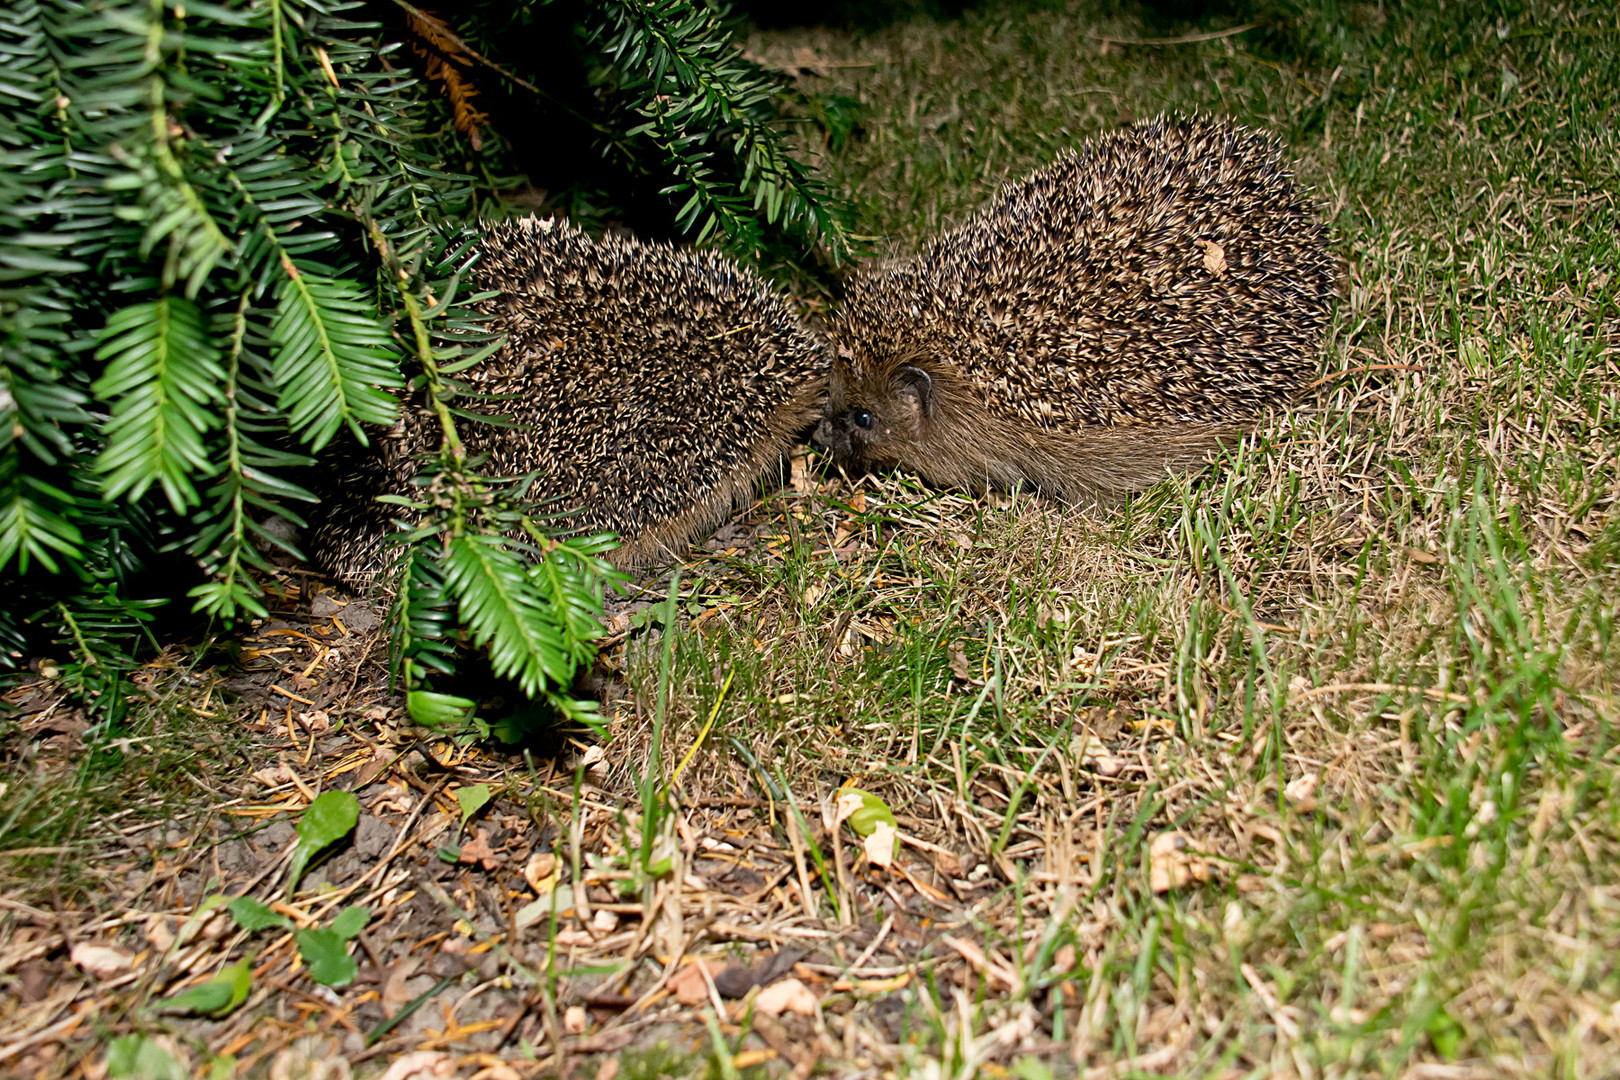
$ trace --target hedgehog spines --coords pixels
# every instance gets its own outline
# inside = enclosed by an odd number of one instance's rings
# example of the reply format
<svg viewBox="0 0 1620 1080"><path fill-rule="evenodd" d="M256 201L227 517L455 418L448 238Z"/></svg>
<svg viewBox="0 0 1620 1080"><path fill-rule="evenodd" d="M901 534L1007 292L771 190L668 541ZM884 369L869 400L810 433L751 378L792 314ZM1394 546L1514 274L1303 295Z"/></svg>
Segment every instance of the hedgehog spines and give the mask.
<svg viewBox="0 0 1620 1080"><path fill-rule="evenodd" d="M720 255L612 236L597 241L560 219L520 218L487 228L469 276L472 287L495 294L479 303L506 341L494 355L457 376L471 394L459 404L468 410L503 416L506 424L463 423L458 430L468 453L485 457L485 473L510 476L536 474L528 497L566 512L569 533L616 532L623 542L608 558L623 568L664 560L733 511L798 434L815 423L824 403L827 363L823 348L764 279ZM316 544L323 562L345 580L358 584L375 565L362 554L375 548L377 514L367 511ZM416 457L438 443L438 420L417 409L402 419L396 455L373 459L373 471L387 474L383 489L402 494L414 472Z"/></svg>
<svg viewBox="0 0 1620 1080"><path fill-rule="evenodd" d="M906 465L941 483L1028 482L1069 495L1136 488L1253 425L1266 408L1293 400L1315 364L1333 283L1324 230L1296 185L1274 138L1224 121L1162 117L1093 141L1002 190L958 228L932 238L910 259L881 264L856 278L829 336L835 349L829 417L817 439L844 456Z"/></svg>

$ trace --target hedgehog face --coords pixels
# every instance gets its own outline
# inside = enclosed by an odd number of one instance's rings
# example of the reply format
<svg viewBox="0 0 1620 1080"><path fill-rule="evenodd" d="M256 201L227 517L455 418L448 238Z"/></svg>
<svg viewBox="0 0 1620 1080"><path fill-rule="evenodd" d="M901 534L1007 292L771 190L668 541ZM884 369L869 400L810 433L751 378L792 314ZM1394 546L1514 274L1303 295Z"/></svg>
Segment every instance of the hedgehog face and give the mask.
<svg viewBox="0 0 1620 1080"><path fill-rule="evenodd" d="M912 365L901 365L888 376L880 369L863 378L855 372L851 363L841 355L833 364L828 411L812 437L817 446L843 460L858 464L881 466L911 463L914 449L920 445L933 405L933 379L925 369Z"/></svg>

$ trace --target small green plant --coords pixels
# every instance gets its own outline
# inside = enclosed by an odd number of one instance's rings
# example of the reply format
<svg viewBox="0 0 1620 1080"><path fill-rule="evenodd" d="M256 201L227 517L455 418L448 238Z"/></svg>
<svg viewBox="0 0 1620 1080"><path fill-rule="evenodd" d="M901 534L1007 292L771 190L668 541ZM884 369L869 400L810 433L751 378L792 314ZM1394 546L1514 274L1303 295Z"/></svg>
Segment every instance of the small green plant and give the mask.
<svg viewBox="0 0 1620 1080"><path fill-rule="evenodd" d="M352 793L340 791L329 791L320 795L307 807L296 828L298 841L288 873L287 896L293 896L307 866L320 852L353 831L358 821L359 808L358 801Z"/></svg>
<svg viewBox="0 0 1620 1080"><path fill-rule="evenodd" d="M340 987L348 985L358 973L358 964L348 953L346 944L363 930L371 915L370 908L355 905L343 909L328 927L306 928L298 930L295 937L300 954L306 964L311 978L322 985Z"/></svg>
<svg viewBox="0 0 1620 1080"><path fill-rule="evenodd" d="M347 952L347 944L362 931L371 917L370 909L361 905L351 905L341 910L328 926L295 929L295 942L313 980L320 984L335 987L347 986L358 973L358 965ZM232 899L228 905L229 912L239 927L250 932L273 928L294 930L292 919L258 900L245 896ZM205 1003L214 1001L221 993L214 983L221 983L229 972L238 972L231 977L239 980L245 998L249 967L246 960L232 968L208 985L214 988L198 999ZM242 998L231 1001L230 1008L234 1008ZM170 1007L177 1006L177 1000L171 998ZM210 1011L199 1008L193 1011Z"/></svg>
<svg viewBox="0 0 1620 1080"><path fill-rule="evenodd" d="M245 1001L251 988L251 970L253 957L251 955L225 968L211 980L188 988L167 999L161 1004L166 1011L200 1014L216 1019L222 1018L233 1011Z"/></svg>
<svg viewBox="0 0 1620 1080"><path fill-rule="evenodd" d="M489 784L482 783L458 788L453 793L461 813L460 818L461 826L464 830L469 820L491 800L492 792Z"/></svg>
<svg viewBox="0 0 1620 1080"><path fill-rule="evenodd" d="M106 1062L107 1075L115 1080L190 1080L191 1071L176 1060L166 1047L153 1038L138 1033L116 1037L108 1043Z"/></svg>

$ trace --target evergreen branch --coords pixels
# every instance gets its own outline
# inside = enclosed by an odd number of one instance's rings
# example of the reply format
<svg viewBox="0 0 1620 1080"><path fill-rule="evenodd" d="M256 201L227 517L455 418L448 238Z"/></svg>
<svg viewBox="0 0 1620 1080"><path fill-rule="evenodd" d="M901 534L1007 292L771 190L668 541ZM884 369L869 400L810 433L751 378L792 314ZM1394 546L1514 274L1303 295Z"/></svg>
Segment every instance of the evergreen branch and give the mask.
<svg viewBox="0 0 1620 1080"><path fill-rule="evenodd" d="M274 0L176 5L164 0L10 0L0 18L0 585L14 598L0 618L9 643L36 612L72 644L80 685L103 716L115 713L144 612L126 585L159 549L183 546L208 578L190 593L195 609L225 618L263 612L264 543L292 546L264 527L311 497L288 477L308 458L277 446L288 429L309 449L396 419L403 357L412 357L421 400L440 427L439 451L422 461L418 496L401 508L398 634L400 672L424 709L448 717L462 705L424 685L453 668L468 627L497 663L568 718L594 715L566 691L595 648L607 541L552 541L522 482L482 475L462 444L466 423L486 420L457 376L498 346L478 296L457 295L458 273L475 254L465 237L509 162L495 139L474 155L451 121L471 130L473 80L441 75L454 100L383 58L396 45L349 0ZM683 209L683 227L753 253L772 226L813 240L835 208L787 151L776 109L785 84L741 59L720 17L690 0L594 0L575 11L577 38L609 45L602 130L625 170L659 177ZM486 68L525 88L500 37L468 47L466 30L525 17L483 0L446 21L421 13L415 30L464 75Z"/></svg>
<svg viewBox="0 0 1620 1080"><path fill-rule="evenodd" d="M18 439L31 455L47 466L73 453L65 428L88 423L90 418L83 408L88 395L66 383L52 362L66 337L64 313L45 310L37 291L18 295L15 311L0 302L0 449L9 448Z"/></svg>
<svg viewBox="0 0 1620 1080"><path fill-rule="evenodd" d="M635 110L646 121L625 133L628 138L646 138L657 148L676 181L664 190L667 195L690 193L677 218L701 242L718 230L736 248L753 255L763 240L753 215L762 213L768 224L787 226L811 242L823 242L836 262L849 257L851 239L831 198L788 151L783 135L771 126L771 103L785 91L781 77L740 56L721 22L721 12L690 0L597 0L611 32L604 29L604 52L619 73L621 90L638 98ZM741 172L736 181L721 181L712 164L717 158L729 158Z"/></svg>
<svg viewBox="0 0 1620 1080"><path fill-rule="evenodd" d="M53 575L60 571L53 552L76 562L81 559L82 532L73 522L34 496L45 494L64 509L73 505L71 497L35 478L19 475L15 449L6 452L0 462L0 572L7 569L13 557L17 558L17 573L26 575L31 560Z"/></svg>
<svg viewBox="0 0 1620 1080"><path fill-rule="evenodd" d="M392 646L392 669L397 677L402 677L406 687L414 689L434 674L453 674L455 667L455 599L447 589L436 559L428 552L421 551L405 559L392 614L396 631Z"/></svg>
<svg viewBox="0 0 1620 1080"><path fill-rule="evenodd" d="M397 401L386 389L404 386L388 333L375 314L375 308L356 282L324 276L283 256L281 264L285 272L279 291L279 303L271 331L276 347L273 364L280 405L294 431L314 450L320 450L345 423L360 442L368 442L361 423L391 425L397 419Z"/></svg>
<svg viewBox="0 0 1620 1080"><path fill-rule="evenodd" d="M368 212L362 214L374 247L396 285L410 326L413 356L423 371L423 386L429 404L441 426L443 451L453 468L465 460L465 451L448 404L447 388L438 366L438 358L432 346L427 321L408 274L391 245L374 218Z"/></svg>
<svg viewBox="0 0 1620 1080"><path fill-rule="evenodd" d="M220 401L220 384L224 378L217 347L209 340L200 311L191 301L172 295L121 309L108 320L96 358L107 362L107 368L92 388L99 400L113 403L112 417L104 427L105 446L95 460L95 470L103 476L104 498L138 500L154 482L160 485L176 513L199 501L191 476L211 476L218 470L206 451L202 435L219 424L214 411Z"/></svg>
<svg viewBox="0 0 1620 1080"><path fill-rule="evenodd" d="M446 585L458 602L462 619L477 646L487 651L497 676L514 678L526 694L534 697L550 687L565 686L573 673L563 648L562 634L538 595L528 584L523 563L504 546L502 538L481 534L466 534L450 538L443 560Z"/></svg>
<svg viewBox="0 0 1620 1080"><path fill-rule="evenodd" d="M246 431L241 399L249 291L243 291L232 320L233 327L224 389L226 450L224 474L214 489L210 519L189 548L211 577L188 592L195 611L231 620L241 610L262 618L268 615L260 599L264 590L247 570L251 567L267 573L272 568L254 548L249 534L268 535L247 513L250 506L288 517L278 499L289 498L313 501L314 495L254 466L256 457L268 464L292 465L307 464L309 459L256 447Z"/></svg>

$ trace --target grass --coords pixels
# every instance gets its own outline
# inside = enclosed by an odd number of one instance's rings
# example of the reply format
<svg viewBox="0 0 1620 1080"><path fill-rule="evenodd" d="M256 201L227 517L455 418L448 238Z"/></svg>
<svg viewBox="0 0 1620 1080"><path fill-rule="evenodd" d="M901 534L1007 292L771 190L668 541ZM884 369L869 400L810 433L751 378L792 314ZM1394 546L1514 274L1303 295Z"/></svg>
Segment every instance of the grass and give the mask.
<svg viewBox="0 0 1620 1080"><path fill-rule="evenodd" d="M901 988L826 991L815 1023L824 1073L920 1076L1458 1077L1614 1075L1620 1044L1620 751L1616 751L1620 482L1620 23L1610 4L1261 4L1193 24L1102 1L1061 6L988 2L949 20L916 14L864 32L788 29L753 34L751 53L797 73L808 100L805 147L852 201L877 250L905 252L1065 146L1132 119L1175 108L1225 113L1281 133L1334 227L1344 287L1312 399L1200 475L1169 482L1105 511L1075 509L1020 492L975 499L900 475L845 477L818 463L759 512L781 526L760 557L696 557L682 568L675 603L682 629L661 637L665 581L629 632L602 770L563 761L562 782L528 797L576 878L585 860L637 883L645 939L677 957L710 920L647 868L740 835L703 826L705 800L757 796L803 857L789 900L759 918L810 917L862 930L836 946L895 965L914 976ZM950 918L895 877L850 875L825 825L839 783L880 794L961 904ZM625 1052L620 1075L769 1076L746 1022L698 1024L695 1042ZM90 814L67 815L79 796L30 784L21 757L11 781L7 848L64 846L118 803L89 771ZM153 771L194 797L234 762L211 742L165 744ZM546 971L545 1025L554 1046L566 991L554 938L527 962ZM674 786L680 813L658 791L714 720ZM433 765L449 773L476 757L439 747ZM470 918L476 889L459 869Z"/></svg>
<svg viewBox="0 0 1620 1080"><path fill-rule="evenodd" d="M882 794L906 824L1003 879L974 917L1017 976L1017 986L908 987L911 1038L868 1063L932 1076L1064 1058L1084 1071L1126 1062L1179 1075L1606 1075L1620 1057L1620 886L1614 733L1620 406L1620 22L1601 4L1295 5L1203 25L1145 22L1129 8L985 5L950 21L917 18L860 34L792 30L754 36L754 54L800 71L803 89L858 122L841 142L818 130L806 143L859 208L861 231L902 254L1062 147L1136 117L1176 108L1220 112L1281 132L1336 230L1345 284L1315 399L1201 477L1163 486L1105 514L1022 496L975 501L894 477L822 477L818 501L790 505L780 564L697 566L685 596L740 596L676 648L667 757L683 753L731 677L717 732L687 771L687 793L734 791L754 782L747 759L766 760L804 804L846 780ZM1149 889L1153 837L1169 829L1213 863L1209 883L1162 894ZM1169 47L1119 44L1254 21L1254 31ZM641 723L626 709L619 731L634 744ZM631 663L632 680L648 687L654 665ZM1067 971L1052 966L1061 945L1074 948ZM1123 771L1097 771L1097 746Z"/></svg>

